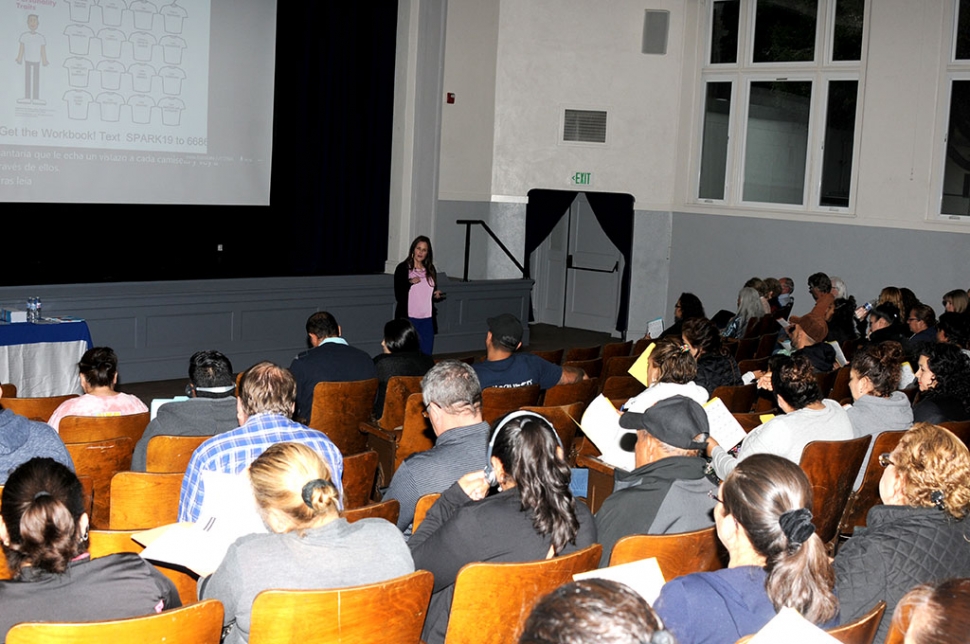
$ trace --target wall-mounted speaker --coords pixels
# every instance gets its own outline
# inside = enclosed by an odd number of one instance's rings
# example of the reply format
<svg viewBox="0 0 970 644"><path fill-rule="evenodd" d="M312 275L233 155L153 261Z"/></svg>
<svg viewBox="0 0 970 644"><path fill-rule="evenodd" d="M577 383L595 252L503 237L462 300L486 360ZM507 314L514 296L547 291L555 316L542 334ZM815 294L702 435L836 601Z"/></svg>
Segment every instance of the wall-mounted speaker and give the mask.
<svg viewBox="0 0 970 644"><path fill-rule="evenodd" d="M647 54L655 54L666 55L669 21L669 11L665 10L651 10L649 9L645 11L644 24L642 38L642 53Z"/></svg>

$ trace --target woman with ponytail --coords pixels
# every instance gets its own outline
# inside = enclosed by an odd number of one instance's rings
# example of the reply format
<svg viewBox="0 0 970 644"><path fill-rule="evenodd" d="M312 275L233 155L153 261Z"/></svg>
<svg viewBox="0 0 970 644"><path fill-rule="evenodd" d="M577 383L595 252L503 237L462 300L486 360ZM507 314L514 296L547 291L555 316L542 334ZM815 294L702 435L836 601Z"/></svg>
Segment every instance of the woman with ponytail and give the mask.
<svg viewBox="0 0 970 644"><path fill-rule="evenodd" d="M258 510L270 533L248 535L237 540L230 548L216 572L199 583L199 597L220 599L225 609L225 624L232 627L223 640L224 644L248 643L253 600L260 591L277 588L300 589L328 589L374 583L409 574L415 569L402 533L392 524L382 519L364 519L351 524L339 516L339 492L332 482L329 468L311 447L296 443L276 443L261 454L249 467L249 476Z"/></svg>
<svg viewBox="0 0 970 644"><path fill-rule="evenodd" d="M813 501L810 482L800 468L786 458L758 453L740 462L720 487L714 513L718 536L729 553L729 568L713 572L697 573L677 578L666 584L653 607L680 644L731 644L741 637L758 631L783 607L793 608L808 620L824 628L836 625L839 611L838 601L833 591L835 575L822 542L816 534L810 509Z"/></svg>
<svg viewBox="0 0 970 644"><path fill-rule="evenodd" d="M584 504L576 502L569 490L570 472L554 429L545 418L532 412L518 411L507 415L498 421L492 434L486 470L469 473L443 493L409 541L416 567L434 572L434 590L421 640L430 644L443 644L446 633L454 585L459 570L466 564L476 562L520 562L546 559L587 547L596 542L596 530L592 516ZM488 496L489 489L496 486L499 493Z"/></svg>
<svg viewBox="0 0 970 644"><path fill-rule="evenodd" d="M181 606L174 584L134 553L120 553L92 559L87 551L89 522L84 506L81 482L67 467L49 458L34 458L15 469L5 483L0 506L0 538L12 579L0 582L0 640L5 638L8 630L17 623L36 621L92 621L142 616Z"/></svg>

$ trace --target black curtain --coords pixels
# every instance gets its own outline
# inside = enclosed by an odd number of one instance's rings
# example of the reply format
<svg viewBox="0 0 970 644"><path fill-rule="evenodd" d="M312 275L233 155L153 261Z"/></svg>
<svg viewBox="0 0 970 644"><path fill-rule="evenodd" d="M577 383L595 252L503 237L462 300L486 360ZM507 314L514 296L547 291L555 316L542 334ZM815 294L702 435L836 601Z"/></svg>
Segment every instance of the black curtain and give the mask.
<svg viewBox="0 0 970 644"><path fill-rule="evenodd" d="M633 196L628 194L585 192L588 202L603 231L624 257L624 270L621 279L621 292L616 324L616 329L622 333L626 331L629 306L632 270L633 223ZM530 256L552 231L562 217L567 214L570 206L579 192L539 189L533 189L527 195L525 257L526 276L530 276ZM530 305L530 317L534 314Z"/></svg>

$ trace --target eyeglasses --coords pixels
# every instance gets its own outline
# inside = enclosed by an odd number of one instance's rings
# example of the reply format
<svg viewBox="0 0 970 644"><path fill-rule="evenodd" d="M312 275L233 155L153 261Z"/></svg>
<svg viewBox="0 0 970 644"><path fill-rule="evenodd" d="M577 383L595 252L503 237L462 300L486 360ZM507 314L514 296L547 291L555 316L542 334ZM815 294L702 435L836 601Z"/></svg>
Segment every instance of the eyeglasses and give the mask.
<svg viewBox="0 0 970 644"><path fill-rule="evenodd" d="M879 455L879 463L883 468L887 468L891 465L896 466L890 459L891 455L890 453L883 453Z"/></svg>
<svg viewBox="0 0 970 644"><path fill-rule="evenodd" d="M717 496L713 490L708 490L707 495L717 503L719 503L723 504L723 501Z"/></svg>

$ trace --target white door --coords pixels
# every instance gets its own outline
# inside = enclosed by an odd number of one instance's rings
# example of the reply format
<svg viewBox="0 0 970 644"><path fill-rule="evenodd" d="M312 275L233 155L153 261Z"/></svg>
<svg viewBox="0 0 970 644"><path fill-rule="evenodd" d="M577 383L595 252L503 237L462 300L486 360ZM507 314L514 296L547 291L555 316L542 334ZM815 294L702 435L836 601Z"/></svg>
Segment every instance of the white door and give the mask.
<svg viewBox="0 0 970 644"><path fill-rule="evenodd" d="M579 194L572 203L568 217L563 217L551 233L532 256L532 274L536 282L533 295L538 322L617 334L615 330L624 262L621 254L601 229L584 194Z"/></svg>

